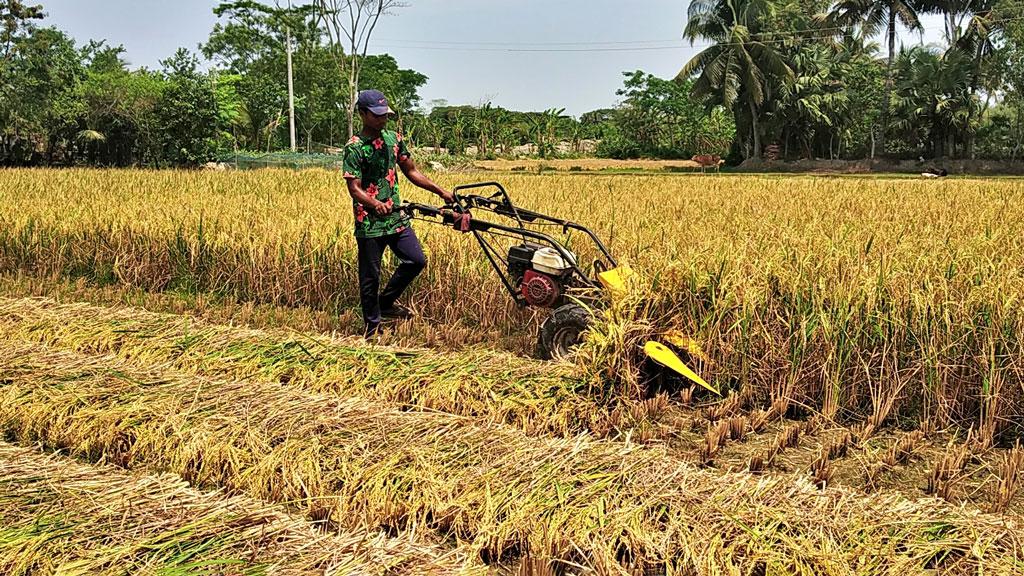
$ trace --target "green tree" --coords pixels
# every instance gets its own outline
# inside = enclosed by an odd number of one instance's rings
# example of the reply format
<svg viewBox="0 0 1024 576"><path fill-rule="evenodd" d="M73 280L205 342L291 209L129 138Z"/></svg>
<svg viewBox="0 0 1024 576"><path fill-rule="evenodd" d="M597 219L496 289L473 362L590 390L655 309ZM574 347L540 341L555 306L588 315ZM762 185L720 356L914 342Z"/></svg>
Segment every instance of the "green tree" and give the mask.
<svg viewBox="0 0 1024 576"><path fill-rule="evenodd" d="M611 113L608 119L613 125L607 132L599 148L600 154L615 157L649 157L688 158L695 154L708 153L724 153L735 135L731 122L722 124L715 119L727 113L723 107L706 108L694 95L694 80L666 80L639 70L625 73L624 87L616 92L622 99L620 106ZM594 116L583 116L580 122L585 124L596 122Z"/></svg>
<svg viewBox="0 0 1024 576"><path fill-rule="evenodd" d="M2 61L0 61L0 73L3 73L13 54L16 40L31 31L33 20L42 20L44 16L41 5L27 5L21 0L1 0L0 5L0 21L3 25L0 29L0 47L2 47Z"/></svg>
<svg viewBox="0 0 1024 576"><path fill-rule="evenodd" d="M87 71L80 92L84 105L83 120L86 142L91 142L87 149L90 163L124 166L140 163L156 163L159 158L159 126L153 113L164 89L164 80L161 74L144 70L130 72L123 58L124 48L107 46L104 42L92 42L82 51Z"/></svg>
<svg viewBox="0 0 1024 576"><path fill-rule="evenodd" d="M360 77L360 89L379 89L388 96L391 108L397 113L397 126L399 131L403 131L405 114L418 106L420 102L418 91L428 81L428 77L412 69L401 69L393 56L386 54L365 56Z"/></svg>
<svg viewBox="0 0 1024 576"><path fill-rule="evenodd" d="M218 151L217 138L220 131L220 116L218 110L218 97L211 80L198 71L198 60L185 49L179 49L174 56L162 62L166 83L154 112L160 129L161 161L179 165L197 165L214 159Z"/></svg>
<svg viewBox="0 0 1024 576"><path fill-rule="evenodd" d="M85 74L79 54L72 40L65 34L53 28L32 28L24 35L13 40L9 59L4 63L6 87L0 101L0 164L18 164L50 162L68 162L74 156L82 107L78 88Z"/></svg>
<svg viewBox="0 0 1024 576"><path fill-rule="evenodd" d="M793 72L776 48L775 44L764 39L761 28L771 17L777 6L772 0L693 0L689 7L689 17L683 36L692 42L705 38L715 43L686 62L676 79L683 80L697 74L693 89L697 96L707 98L709 104L733 109L737 118L736 124L750 126L751 157L760 158L762 151L762 132L761 119L766 101L770 99L774 82L785 84L792 81Z"/></svg>
<svg viewBox="0 0 1024 576"><path fill-rule="evenodd" d="M829 26L858 27L867 35L874 35L884 30L888 49L885 82L882 98L881 113L881 120L876 130L876 142L882 154L886 153L886 131L890 123L892 93L894 81L896 50L896 33L898 23L913 31L922 31L917 9L912 0L838 0L826 21ZM870 153L874 157L875 149Z"/></svg>
<svg viewBox="0 0 1024 576"><path fill-rule="evenodd" d="M906 141L917 146L923 153L936 157L955 157L958 143L963 145L975 128L971 120L977 116L980 105L976 96L970 92L971 59L959 51L951 48L944 53L918 46L901 52L896 62L897 94L894 100L897 120L892 127L901 133Z"/></svg>
<svg viewBox="0 0 1024 576"><path fill-rule="evenodd" d="M346 104L348 136L354 134L354 123L355 103L360 84L360 77L371 37L381 17L396 8L404 7L406 4L397 0L315 0L316 20L327 39L339 71L339 76L347 80L349 98Z"/></svg>

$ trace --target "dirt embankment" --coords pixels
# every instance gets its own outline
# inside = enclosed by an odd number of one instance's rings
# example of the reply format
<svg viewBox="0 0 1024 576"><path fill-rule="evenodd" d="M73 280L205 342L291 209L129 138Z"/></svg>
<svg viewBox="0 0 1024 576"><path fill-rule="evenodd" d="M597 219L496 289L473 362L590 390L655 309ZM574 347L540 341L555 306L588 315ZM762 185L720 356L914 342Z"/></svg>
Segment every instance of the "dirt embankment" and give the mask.
<svg viewBox="0 0 1024 576"><path fill-rule="evenodd" d="M918 174L928 171L945 169L950 176L973 174L998 175L1024 175L1024 161L1007 161L971 159L892 160L885 159L843 160L804 159L793 161L748 159L732 170L747 172L800 172L845 174L874 173L897 173Z"/></svg>

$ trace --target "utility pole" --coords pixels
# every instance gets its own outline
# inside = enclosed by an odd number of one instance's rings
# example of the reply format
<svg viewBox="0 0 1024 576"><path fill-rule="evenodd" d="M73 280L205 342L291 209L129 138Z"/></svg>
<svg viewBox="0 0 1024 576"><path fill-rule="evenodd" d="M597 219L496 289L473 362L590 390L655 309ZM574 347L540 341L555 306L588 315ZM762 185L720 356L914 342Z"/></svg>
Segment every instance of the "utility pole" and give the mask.
<svg viewBox="0 0 1024 576"><path fill-rule="evenodd" d="M292 40L289 25L286 29L286 35L287 49L286 47L287 59L288 89L289 105L289 122L290 142L291 152L297 152L295 121L294 104L293 72L292 59ZM291 0L289 0L288 5L289 13L289 17L291 16L292 6Z"/></svg>

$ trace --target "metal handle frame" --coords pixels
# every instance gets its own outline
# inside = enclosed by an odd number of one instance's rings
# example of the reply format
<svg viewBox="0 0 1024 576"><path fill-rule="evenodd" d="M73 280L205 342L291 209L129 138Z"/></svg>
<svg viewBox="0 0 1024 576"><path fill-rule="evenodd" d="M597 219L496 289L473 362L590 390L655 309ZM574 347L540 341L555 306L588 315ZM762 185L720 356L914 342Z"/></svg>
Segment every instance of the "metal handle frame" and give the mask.
<svg viewBox="0 0 1024 576"><path fill-rule="evenodd" d="M506 289L517 303L526 304L507 271L508 263L507 258L498 250L487 236L494 236L520 238L551 247L558 252L569 265L574 277L579 284L586 288L599 289L600 285L597 281L587 276L576 262L572 254L557 240L546 234L525 228L509 226L492 222L471 218L469 228L478 242ZM439 207L425 204L405 203L395 209L414 219L455 227L457 213L453 207ZM468 206L461 204L462 211L468 210ZM441 217L441 223L433 219Z"/></svg>
<svg viewBox="0 0 1024 576"><path fill-rule="evenodd" d="M473 208L482 209L496 214L514 219L521 229L526 229L524 222L533 222L540 221L550 224L561 226L564 234L573 229L587 235L598 248L610 265L606 269L618 267L618 263L598 236L590 229L580 224L568 220L552 217L541 213L520 208L513 204L509 195L502 185L497 182L482 182L458 186L452 190L458 204L466 209ZM497 192L488 197L477 195L459 195L460 191L482 188L496 188Z"/></svg>

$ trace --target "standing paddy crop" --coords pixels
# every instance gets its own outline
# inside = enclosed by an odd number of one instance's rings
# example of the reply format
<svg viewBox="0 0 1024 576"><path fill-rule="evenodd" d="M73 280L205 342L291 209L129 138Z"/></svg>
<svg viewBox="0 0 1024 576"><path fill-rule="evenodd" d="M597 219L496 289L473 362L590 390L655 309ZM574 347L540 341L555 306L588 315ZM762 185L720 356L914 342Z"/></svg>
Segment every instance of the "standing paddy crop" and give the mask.
<svg viewBox="0 0 1024 576"><path fill-rule="evenodd" d="M581 221L607 240L614 253L650 278L643 322L669 323L699 340L716 367L708 376L725 388L752 387L763 403L782 399L841 420L874 418L874 422L924 420L941 429L951 424L979 427L997 443L1017 436L1024 409L1021 299L1024 292L1024 188L1017 180L944 180L737 177L546 175L504 175L500 179L519 204ZM222 174L178 172L14 170L0 177L0 202L13 208L0 217L0 270L118 284L150 290L216 294L223 298L329 310L349 319L355 329L356 284L354 243L339 176L327 171L268 171ZM529 352L537 319L512 307L475 244L449 230L418 224L431 264L416 288L412 304L423 317L400 332L404 342L429 342L444 348L486 343L524 354ZM445 175L445 186L475 178L471 175Z"/></svg>

